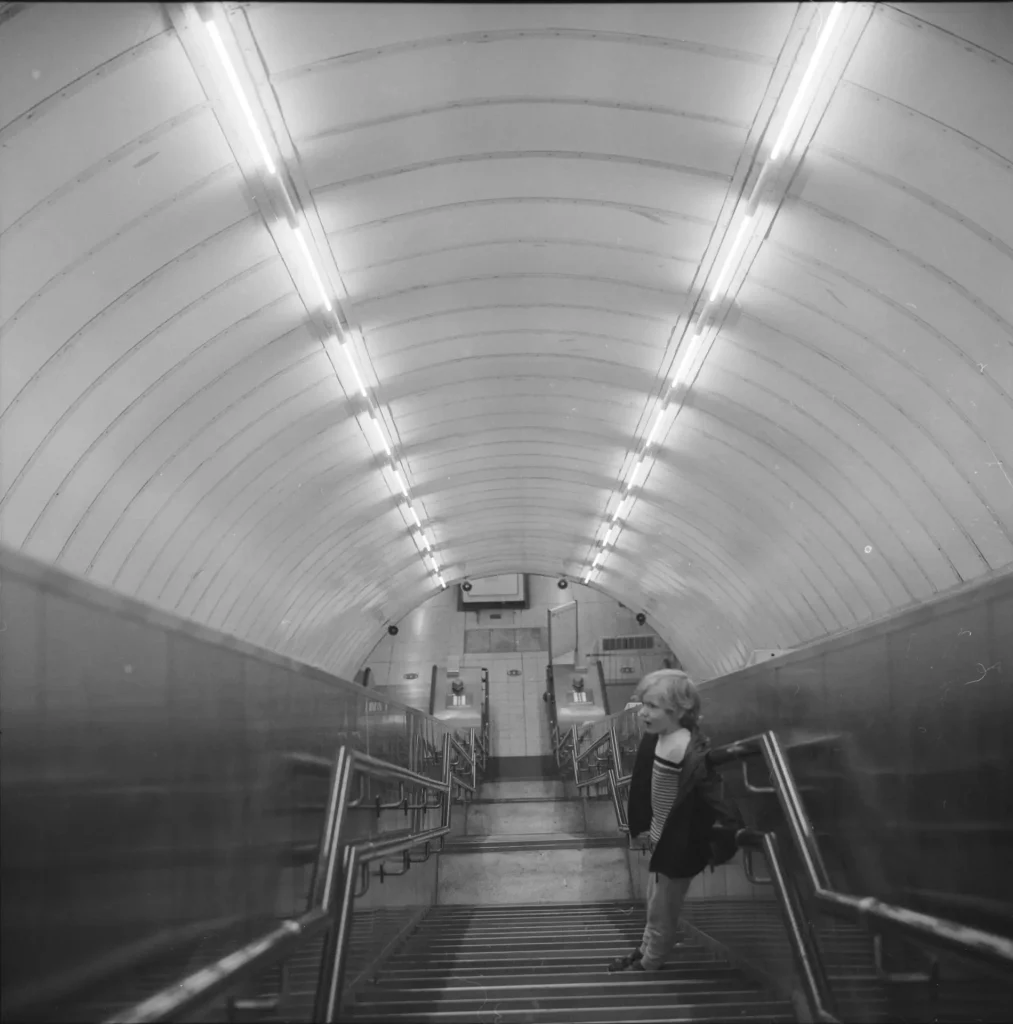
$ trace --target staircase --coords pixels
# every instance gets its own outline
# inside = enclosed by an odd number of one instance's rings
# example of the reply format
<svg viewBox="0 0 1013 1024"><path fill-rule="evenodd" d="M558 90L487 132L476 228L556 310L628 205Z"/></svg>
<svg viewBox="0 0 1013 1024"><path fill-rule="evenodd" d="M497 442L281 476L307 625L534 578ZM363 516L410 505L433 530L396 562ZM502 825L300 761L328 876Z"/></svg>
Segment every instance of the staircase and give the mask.
<svg viewBox="0 0 1013 1024"><path fill-rule="evenodd" d="M349 1021L514 1022L660 1022L699 1021L794 1022L791 1004L766 992L699 941L686 937L667 967L655 973L627 972L609 975L606 963L638 946L644 926L643 905L622 903L492 906L440 906L432 908L403 946L391 955L373 977L350 993L341 1019Z"/></svg>
<svg viewBox="0 0 1013 1024"><path fill-rule="evenodd" d="M792 1008L734 967L700 939L687 936L667 970L608 974L607 963L639 945L646 918L643 903L635 900L624 835L618 834L610 804L582 802L559 778L485 782L474 800L454 809L454 830L440 858L437 903L372 975L349 987L341 1019L351 1021L533 1022L538 1021L794 1021Z"/></svg>

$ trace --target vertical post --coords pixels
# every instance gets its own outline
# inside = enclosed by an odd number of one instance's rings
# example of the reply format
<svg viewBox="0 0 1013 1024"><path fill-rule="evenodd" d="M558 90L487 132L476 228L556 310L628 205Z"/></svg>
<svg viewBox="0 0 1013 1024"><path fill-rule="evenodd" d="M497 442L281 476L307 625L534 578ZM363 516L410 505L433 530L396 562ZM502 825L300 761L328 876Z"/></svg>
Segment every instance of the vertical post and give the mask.
<svg viewBox="0 0 1013 1024"><path fill-rule="evenodd" d="M341 746L337 754L325 816L324 827L317 858L312 871L306 910L310 911L317 908L330 909L333 889L340 868L339 849L343 830L349 790L353 773L353 752L348 746Z"/></svg>
<svg viewBox="0 0 1013 1024"><path fill-rule="evenodd" d="M470 727L470 734L471 771L471 783L473 787L477 787L477 760L476 737L476 731L474 727Z"/></svg>
<svg viewBox="0 0 1013 1024"><path fill-rule="evenodd" d="M449 731L444 735L443 746L443 783L445 788L442 795L441 822L441 827L448 827L450 823L451 805L451 737ZM441 837L441 849L443 840Z"/></svg>
<svg viewBox="0 0 1013 1024"><path fill-rule="evenodd" d="M358 862L357 852L354 846L350 845L343 848L343 883L341 897L337 902L335 919L328 932L325 941L314 1005L312 1020L321 1024L333 1024L339 1007L344 978L348 943L351 931Z"/></svg>
<svg viewBox="0 0 1013 1024"><path fill-rule="evenodd" d="M763 752L782 811L793 830L802 838L801 853L805 868L816 891L827 891L831 888L828 875L810 822L805 812L782 750L774 732L765 732L761 738Z"/></svg>
<svg viewBox="0 0 1013 1024"><path fill-rule="evenodd" d="M836 1016L833 998L819 951L809 923L802 912L791 882L782 867L776 836L770 832L762 834L762 847L768 866L768 871L781 907L786 926L792 937L791 946L796 966L804 986L813 1016L818 1020L824 1019L823 1015L827 1013Z"/></svg>

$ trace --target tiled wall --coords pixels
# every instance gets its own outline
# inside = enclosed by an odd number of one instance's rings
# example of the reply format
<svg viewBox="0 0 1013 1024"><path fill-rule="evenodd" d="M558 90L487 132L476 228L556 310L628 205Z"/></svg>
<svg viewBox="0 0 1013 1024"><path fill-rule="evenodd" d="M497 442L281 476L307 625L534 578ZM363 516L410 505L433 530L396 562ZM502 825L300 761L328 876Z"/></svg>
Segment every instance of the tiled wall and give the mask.
<svg viewBox="0 0 1013 1024"><path fill-rule="evenodd" d="M580 651L589 659L602 636L654 634L650 624L639 626L635 619L638 609L624 609L613 599L593 589L571 583L567 590L559 590L554 577L528 576L530 609L503 612L501 619L492 621L474 611L458 612L456 586L447 589L399 621L397 637L386 636L366 660L373 677L372 683L408 704L427 710L432 665L445 667L449 656L459 656L461 667L486 667L490 670L491 756L532 756L550 753L548 718L543 698L547 652L503 654L464 654L465 629L545 627L549 609L574 600L578 601ZM592 671L587 682L597 681ZM416 680L404 678L414 672ZM512 669L520 673L515 676L508 675Z"/></svg>

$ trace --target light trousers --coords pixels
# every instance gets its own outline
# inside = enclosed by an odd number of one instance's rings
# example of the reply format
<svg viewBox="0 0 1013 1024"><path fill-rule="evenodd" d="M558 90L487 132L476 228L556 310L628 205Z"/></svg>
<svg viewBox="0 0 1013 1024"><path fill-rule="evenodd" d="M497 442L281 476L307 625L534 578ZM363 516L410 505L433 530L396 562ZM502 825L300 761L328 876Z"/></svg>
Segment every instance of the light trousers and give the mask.
<svg viewBox="0 0 1013 1024"><path fill-rule="evenodd" d="M642 956L642 965L645 970L656 970L660 968L677 944L677 925L684 899L692 878L670 878L662 874L652 873L648 876L647 895L647 920L640 949Z"/></svg>

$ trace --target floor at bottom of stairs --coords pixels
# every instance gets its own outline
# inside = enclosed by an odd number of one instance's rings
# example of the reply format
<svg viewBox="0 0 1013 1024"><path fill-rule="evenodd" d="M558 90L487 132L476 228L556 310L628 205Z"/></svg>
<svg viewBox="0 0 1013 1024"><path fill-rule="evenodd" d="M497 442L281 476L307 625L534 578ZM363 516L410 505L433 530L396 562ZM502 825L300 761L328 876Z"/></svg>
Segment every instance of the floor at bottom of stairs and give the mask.
<svg viewBox="0 0 1013 1024"><path fill-rule="evenodd" d="M795 1020L790 1004L763 990L702 944L686 936L662 971L608 974L607 963L637 947L644 927L644 905L603 903L595 904L540 904L524 906L437 906L367 982L349 995L340 1019L358 1022L545 1022L637 1022L720 1021L771 1022Z"/></svg>

